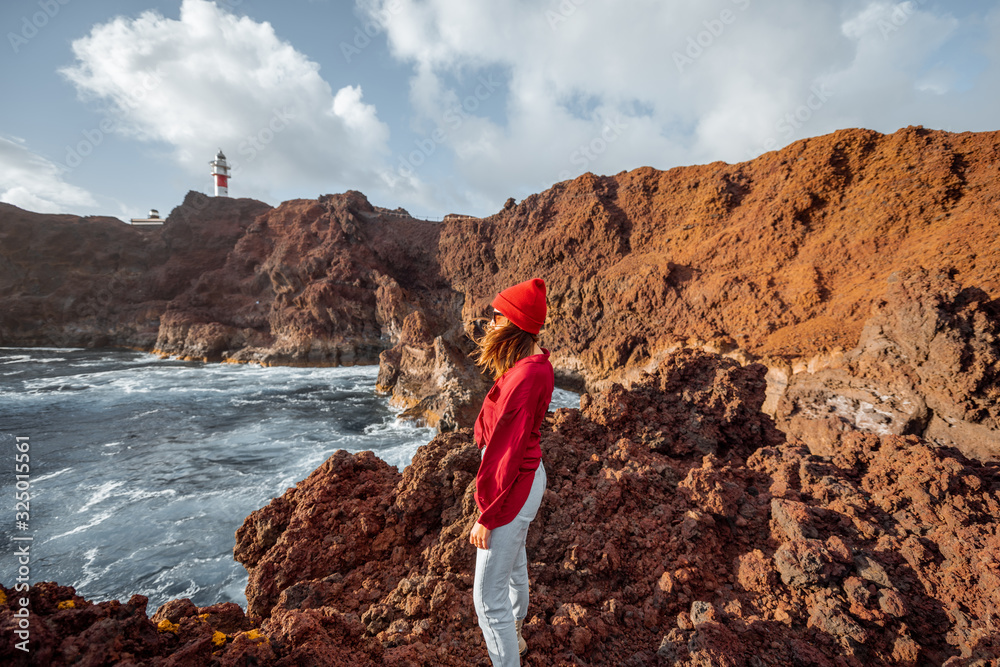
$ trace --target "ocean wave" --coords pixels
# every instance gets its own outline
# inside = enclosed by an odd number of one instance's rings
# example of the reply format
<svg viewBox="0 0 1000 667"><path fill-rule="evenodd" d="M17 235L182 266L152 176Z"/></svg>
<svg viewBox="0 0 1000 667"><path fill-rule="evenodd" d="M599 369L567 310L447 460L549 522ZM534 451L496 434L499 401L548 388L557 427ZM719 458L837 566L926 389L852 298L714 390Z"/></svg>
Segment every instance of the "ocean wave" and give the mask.
<svg viewBox="0 0 1000 667"><path fill-rule="evenodd" d="M81 566L82 578L76 582L75 586L78 590L87 586L92 582L100 579L103 573L97 571L92 567L99 554L99 548L92 548L85 551L83 555L84 561Z"/></svg>
<svg viewBox="0 0 1000 667"><path fill-rule="evenodd" d="M8 359L0 358L0 365L4 365L29 362L34 361L30 355L18 355Z"/></svg>
<svg viewBox="0 0 1000 667"><path fill-rule="evenodd" d="M47 541L55 540L72 535L83 532L100 524L115 515L115 510L107 510L94 516L91 520L84 524L76 526L68 531L58 534L52 537Z"/></svg>
<svg viewBox="0 0 1000 667"><path fill-rule="evenodd" d="M67 392L86 391L95 387L97 385L84 385L67 383L63 382L48 384L32 383L26 382L24 393L33 394L40 394L58 392Z"/></svg>
<svg viewBox="0 0 1000 667"><path fill-rule="evenodd" d="M395 466L401 473L409 465L420 446L427 443L423 442L415 442L396 445L374 452L376 456L390 465Z"/></svg>
<svg viewBox="0 0 1000 667"><path fill-rule="evenodd" d="M6 347L0 346L0 352L6 351L19 352L27 354L34 354L40 352L48 352L67 353L83 351L88 351L90 348L72 348L50 347Z"/></svg>
<svg viewBox="0 0 1000 667"><path fill-rule="evenodd" d="M68 467L53 472L38 476L33 478L32 483L34 484L38 484L42 482L47 481L65 473L70 471L72 469Z"/></svg>
<svg viewBox="0 0 1000 667"><path fill-rule="evenodd" d="M77 509L77 513L82 513L88 510L93 506L111 497L114 490L125 485L125 481L108 481L96 487L87 487L94 490L94 492L81 508Z"/></svg>
<svg viewBox="0 0 1000 667"><path fill-rule="evenodd" d="M581 394L558 388L553 390L552 398L549 409L553 411L560 408L580 408L580 402Z"/></svg>
<svg viewBox="0 0 1000 667"><path fill-rule="evenodd" d="M149 596L151 609L170 598L200 596L204 604L227 599L244 600L245 570L231 559L232 534L247 516L307 477L337 449L353 452L368 450L402 469L419 446L434 436L434 430L396 419L400 411L373 392L378 366L333 368L268 367L169 361L135 352L57 354L25 350L16 353L36 361L50 355L68 359L58 363L20 363L9 366L0 382L5 422L45 423L46 475L33 478L45 496L38 506L46 511L46 540L56 540L45 552L48 571L83 593L108 599L137 592ZM58 391L70 385L87 391Z"/></svg>

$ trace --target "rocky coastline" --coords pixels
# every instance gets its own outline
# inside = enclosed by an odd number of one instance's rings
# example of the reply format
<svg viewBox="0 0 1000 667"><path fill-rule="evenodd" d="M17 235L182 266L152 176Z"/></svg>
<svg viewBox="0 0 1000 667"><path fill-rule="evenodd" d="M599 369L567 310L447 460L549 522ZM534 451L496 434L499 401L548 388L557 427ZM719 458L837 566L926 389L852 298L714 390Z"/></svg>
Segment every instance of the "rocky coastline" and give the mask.
<svg viewBox="0 0 1000 667"><path fill-rule="evenodd" d="M978 290L967 308L987 309L1000 290L995 176L1000 132L950 134L911 126L888 136L866 130L841 130L735 165L720 163L659 171L646 167L608 177L585 174L481 219L451 215L439 224L373 205L358 191L285 202L275 208L253 200L208 197L192 191L159 228L134 228L109 219L37 215L0 203L0 345L119 346L197 360L295 365L381 364L378 386L411 416L446 430L469 425L488 383L471 365L464 323L484 314L498 289L533 275L546 277L551 313L545 333L561 387L595 392L613 382L627 383L679 349L701 349L768 366L769 395L764 407L783 429L797 429L795 415L830 413L834 393L837 419L863 426L880 411L893 414L891 432L915 433L981 457L997 451L995 415L962 409L939 415L933 406L901 427L897 408L885 409L847 386L879 379L877 343L869 336L878 305L889 297L900 270L922 269L930 275L946 274L955 284L940 290ZM939 391L920 380L906 383L905 392ZM850 362L863 352L858 346L869 344L868 363ZM873 385L859 391L873 396L881 390ZM813 427L806 439L821 438Z"/></svg>
<svg viewBox="0 0 1000 667"><path fill-rule="evenodd" d="M559 409L544 422L542 443L550 478L541 511L529 535L533 598L525 629L533 665L988 665L1000 659L1000 644L995 631L1000 605L1000 466L978 462L914 436L839 433L834 456L814 456L802 442L786 437L762 411L766 369L706 353L685 351L669 357L653 375L582 398L581 409ZM247 612L230 603L198 608L186 600L171 600L149 618L142 595L127 602L89 603L69 587L42 582L31 587L31 664L152 665L487 665L470 597L474 552L466 537L476 514L473 491L478 456L468 428L441 434L421 449L402 474L369 453L337 452L307 478L247 518L237 533L234 555L250 572ZM0 604L1 658L12 661L12 610ZM4 603L19 593L3 587Z"/></svg>
<svg viewBox="0 0 1000 667"><path fill-rule="evenodd" d="M551 413L542 432L550 485L529 538L533 597L525 632L534 665L986 665L1000 660L1000 522L1000 213L995 175L1000 158L1000 133L948 133L910 127L889 135L852 129L798 142L750 162L581 176L480 219L455 216L437 224L374 206L358 191L269 205L190 193L158 229L131 228L113 219L44 216L0 205L0 345L121 346L204 361L304 365L380 364L377 390L440 432L401 474L370 454L336 453L305 480L248 517L236 535L234 555L249 571L248 608L173 600L148 617L145 598L93 604L55 582L32 585L32 664L272 665L345 664L451 665L487 664L471 602L472 547L464 539L475 517L472 484L478 461L469 428L489 382L471 365L467 322L484 313L499 288L539 274L549 285L550 318L543 335L562 386L584 391L580 409ZM0 587L0 658L22 660L13 650L12 588Z"/></svg>

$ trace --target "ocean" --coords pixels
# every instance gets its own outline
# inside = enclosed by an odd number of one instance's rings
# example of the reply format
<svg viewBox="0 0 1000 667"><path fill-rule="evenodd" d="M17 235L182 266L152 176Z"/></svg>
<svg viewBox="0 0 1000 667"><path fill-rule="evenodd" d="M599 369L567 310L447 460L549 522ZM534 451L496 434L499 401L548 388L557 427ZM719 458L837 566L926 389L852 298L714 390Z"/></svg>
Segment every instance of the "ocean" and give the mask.
<svg viewBox="0 0 1000 667"><path fill-rule="evenodd" d="M8 555L0 556L0 583L12 587L18 567L14 537L31 537L30 582L57 581L93 601L123 600L136 593L149 597L149 614L169 599L188 597L198 606L229 601L245 606L246 570L232 558L235 532L249 514L306 477L338 448L354 452L368 450L402 471L417 450L434 436L434 430L399 419L387 399L373 392L378 367L299 368L184 362L133 351L48 348L0 348L0 451L7 462L0 465L0 510L0 541L8 546ZM30 483L28 516L16 516L15 491ZM556 389L551 408L579 405L579 395ZM15 478L18 443L29 456L27 477Z"/></svg>

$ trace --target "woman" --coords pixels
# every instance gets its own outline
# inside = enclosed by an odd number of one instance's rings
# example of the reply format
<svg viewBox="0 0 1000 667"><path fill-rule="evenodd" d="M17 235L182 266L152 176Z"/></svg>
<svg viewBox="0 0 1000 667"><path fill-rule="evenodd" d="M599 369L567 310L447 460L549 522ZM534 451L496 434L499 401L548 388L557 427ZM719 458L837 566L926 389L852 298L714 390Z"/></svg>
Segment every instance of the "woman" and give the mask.
<svg viewBox="0 0 1000 667"><path fill-rule="evenodd" d="M475 440L482 453L482 461L477 475L475 498L481 514L470 533L470 542L478 548L474 586L475 608L494 667L518 665L527 648L521 634L521 626L527 613L528 597L528 578L525 542L529 526L539 508L546 484L546 473L541 461L540 426L550 403L554 382L548 351L538 346L537 338L546 317L545 282L536 278L505 289L493 300L494 318L486 333L477 343L479 347L477 364L491 372L496 381L484 401L474 429Z"/></svg>

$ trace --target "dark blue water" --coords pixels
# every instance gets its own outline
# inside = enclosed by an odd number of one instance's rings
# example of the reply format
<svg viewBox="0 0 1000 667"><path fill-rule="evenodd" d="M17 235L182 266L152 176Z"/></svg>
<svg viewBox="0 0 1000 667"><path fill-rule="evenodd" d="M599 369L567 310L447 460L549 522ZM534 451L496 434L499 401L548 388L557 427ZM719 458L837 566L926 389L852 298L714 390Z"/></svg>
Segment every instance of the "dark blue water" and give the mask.
<svg viewBox="0 0 1000 667"><path fill-rule="evenodd" d="M148 596L150 613L169 598L188 597L200 606L228 600L245 606L246 570L232 558L235 532L246 516L303 479L336 450L370 451L402 470L419 446L433 438L434 430L398 420L386 399L373 393L377 367L291 368L183 362L135 352L108 350L0 348L0 499L0 544L8 545L0 560L0 583L12 586L17 568L12 537L33 536L30 581L58 581L91 600L127 599L134 592ZM26 532L15 525L15 437L30 437L30 520ZM578 396L557 390L552 406L578 405Z"/></svg>

